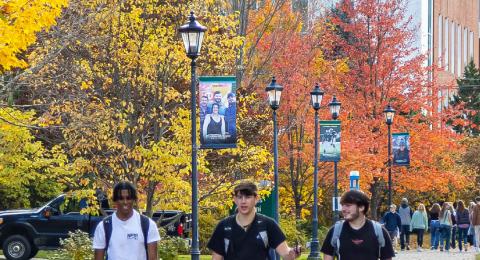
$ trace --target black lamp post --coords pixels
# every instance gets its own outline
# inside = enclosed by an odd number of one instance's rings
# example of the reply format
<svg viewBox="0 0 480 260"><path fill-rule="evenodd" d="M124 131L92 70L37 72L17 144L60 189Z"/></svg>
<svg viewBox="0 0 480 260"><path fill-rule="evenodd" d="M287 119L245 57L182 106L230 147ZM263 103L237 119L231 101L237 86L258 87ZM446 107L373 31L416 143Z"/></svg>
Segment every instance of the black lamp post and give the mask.
<svg viewBox="0 0 480 260"><path fill-rule="evenodd" d="M396 111L392 108L390 104L388 104L388 105L383 112L384 112L386 123L388 127L388 185L389 183L388 189L389 187L388 194L388 205L390 206L392 203L392 175L391 170L392 166L391 157L391 126L393 122L394 116Z"/></svg>
<svg viewBox="0 0 480 260"><path fill-rule="evenodd" d="M273 111L273 123L274 129L273 138L274 148L273 146L274 154L274 204L275 202L274 209L274 219L278 224L279 220L279 197L278 186L279 182L278 177L278 137L277 118L276 111L279 107L280 103L281 95L283 87L276 83L275 77L272 77L272 81L265 89L268 94L268 98L269 104Z"/></svg>
<svg viewBox="0 0 480 260"><path fill-rule="evenodd" d="M320 109L321 103L324 93L316 83L314 89L310 92L311 98L311 104L315 111L315 123L314 156L314 171L313 175L314 179L314 200L313 209L312 232L312 238L310 246L312 248L308 257L309 260L314 260L320 259L319 245L318 234L318 121L318 110Z"/></svg>
<svg viewBox="0 0 480 260"><path fill-rule="evenodd" d="M338 193L338 187L337 166L337 161L334 161L334 206L335 204L334 213L334 223L339 220L338 207L338 199L337 201ZM338 101L335 95L334 95L332 100L328 105L330 109L331 115L333 120L335 120L338 118L341 106L341 102Z"/></svg>
<svg viewBox="0 0 480 260"><path fill-rule="evenodd" d="M189 22L179 28L179 32L181 33L187 56L191 59L191 139L192 147L191 152L192 174L192 238L191 259L195 260L199 260L200 255L198 233L198 184L197 161L196 127L196 63L195 59L199 56L204 35L207 28L203 26L195 20L195 16L192 10L189 17Z"/></svg>

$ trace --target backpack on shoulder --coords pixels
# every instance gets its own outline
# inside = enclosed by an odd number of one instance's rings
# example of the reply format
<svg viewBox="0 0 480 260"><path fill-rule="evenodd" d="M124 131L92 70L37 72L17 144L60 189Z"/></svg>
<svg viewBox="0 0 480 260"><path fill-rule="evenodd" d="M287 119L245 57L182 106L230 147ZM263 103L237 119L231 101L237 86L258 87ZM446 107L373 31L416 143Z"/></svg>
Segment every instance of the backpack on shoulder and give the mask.
<svg viewBox="0 0 480 260"><path fill-rule="evenodd" d="M102 220L105 233L105 240L106 244L105 249L105 253L106 259L108 259L108 255L107 253L110 240L112 233L112 215L111 215ZM150 222L148 217L142 214L140 214L141 224L142 233L144 238L144 245L146 253L146 259L148 259L148 250L147 245L148 247L147 239L149 227Z"/></svg>
<svg viewBox="0 0 480 260"><path fill-rule="evenodd" d="M335 254L340 257L340 236L343 228L344 220L340 220L335 223L332 237L330 242L332 246L333 246L335 250ZM378 252L378 256L380 256L381 250L381 248L385 246L385 239L382 228L382 224L376 221L370 220L372 222L374 229L375 235L377 239L379 245Z"/></svg>
<svg viewBox="0 0 480 260"><path fill-rule="evenodd" d="M235 252L235 248L234 247L232 242L231 244L232 236L232 228L235 223L235 215L234 215L227 217L224 227L224 243L225 255L227 255L230 251L231 253ZM260 236L264 246L265 246L265 250L270 248L266 223L264 216L260 214L257 214L256 222L258 230L258 236Z"/></svg>

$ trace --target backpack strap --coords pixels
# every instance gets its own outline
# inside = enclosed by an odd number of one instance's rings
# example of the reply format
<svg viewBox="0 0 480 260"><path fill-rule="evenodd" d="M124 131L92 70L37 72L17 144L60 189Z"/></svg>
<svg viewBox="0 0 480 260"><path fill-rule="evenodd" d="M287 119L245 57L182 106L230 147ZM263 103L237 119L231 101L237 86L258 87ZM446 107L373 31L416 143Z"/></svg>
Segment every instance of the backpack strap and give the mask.
<svg viewBox="0 0 480 260"><path fill-rule="evenodd" d="M232 228L234 224L235 219L235 215L231 215L225 220L224 227L224 251L226 257L227 255L229 247L230 248L232 236ZM232 242L232 246L233 248L233 244Z"/></svg>
<svg viewBox="0 0 480 260"><path fill-rule="evenodd" d="M339 220L334 224L332 237L330 243L335 250L335 254L339 257L340 241L340 236L343 228L344 220Z"/></svg>
<svg viewBox="0 0 480 260"><path fill-rule="evenodd" d="M270 248L269 244L269 240L268 236L267 227L266 217L264 215L260 214L256 214L256 222L259 235L261 238L266 249L268 249Z"/></svg>
<svg viewBox="0 0 480 260"><path fill-rule="evenodd" d="M377 239L379 246L379 250L378 255L380 258L381 254L381 248L385 246L385 238L383 232L382 226L379 222L371 220L372 223L374 228L375 235Z"/></svg>
<svg viewBox="0 0 480 260"><path fill-rule="evenodd" d="M102 221L104 229L105 235L105 259L108 259L108 255L107 253L111 236L112 232L112 217L111 215L107 217Z"/></svg>
<svg viewBox="0 0 480 260"><path fill-rule="evenodd" d="M142 214L140 214L141 223L141 227L144 239L144 245L146 253L146 259L148 259L148 235L150 220L149 222L149 217L146 216Z"/></svg>

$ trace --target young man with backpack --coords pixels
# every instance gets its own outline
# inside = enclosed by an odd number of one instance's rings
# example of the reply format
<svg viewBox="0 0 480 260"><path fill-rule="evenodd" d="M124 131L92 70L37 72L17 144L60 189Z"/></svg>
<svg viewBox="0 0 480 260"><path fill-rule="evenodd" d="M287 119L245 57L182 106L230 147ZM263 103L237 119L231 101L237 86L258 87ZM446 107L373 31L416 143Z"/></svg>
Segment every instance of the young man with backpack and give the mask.
<svg viewBox="0 0 480 260"><path fill-rule="evenodd" d="M395 256L391 241L388 232L384 229L380 223L367 219L366 216L369 206L369 198L363 192L356 190L351 190L344 193L341 198L342 214L344 219L337 222L329 231L325 239L321 250L324 254L324 260L333 260L335 255L339 260L389 260Z"/></svg>
<svg viewBox="0 0 480 260"><path fill-rule="evenodd" d="M278 225L273 219L256 213L255 206L259 198L257 192L257 186L252 182L247 181L241 183L234 188L234 201L237 207L237 213L220 221L214 231L207 245L212 252L212 260L235 259L256 260L262 260L269 259L269 253L270 249L274 249L283 259L289 260L293 260L300 255L300 249L288 247L285 236Z"/></svg>
<svg viewBox="0 0 480 260"><path fill-rule="evenodd" d="M115 185L113 191L113 199L117 210L97 225L94 235L93 244L95 260L111 259L120 260L157 260L157 242L161 239L156 225L154 221L133 209L134 202L137 202L137 194L136 190L132 184L128 182L120 182Z"/></svg>

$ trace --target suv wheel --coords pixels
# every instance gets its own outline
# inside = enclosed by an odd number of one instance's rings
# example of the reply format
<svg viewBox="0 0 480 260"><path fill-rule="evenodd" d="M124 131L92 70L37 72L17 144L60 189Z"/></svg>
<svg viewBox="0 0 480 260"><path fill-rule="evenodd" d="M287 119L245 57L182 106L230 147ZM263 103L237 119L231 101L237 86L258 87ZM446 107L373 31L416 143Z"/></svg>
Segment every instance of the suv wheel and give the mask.
<svg viewBox="0 0 480 260"><path fill-rule="evenodd" d="M8 237L3 244L3 253L7 259L12 260L26 260L30 258L31 251L31 247L30 243L27 238L21 235L13 235L9 237Z"/></svg>

